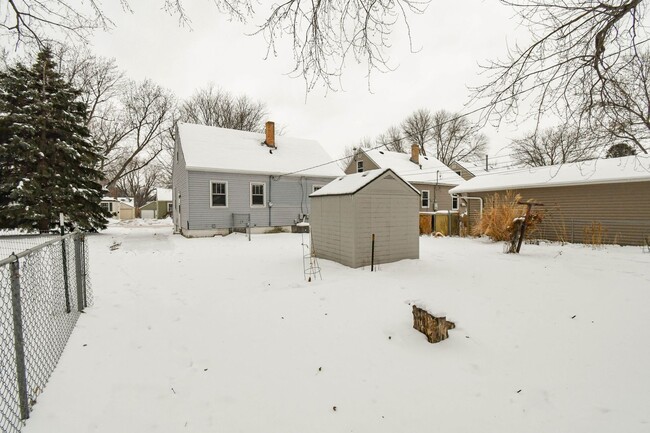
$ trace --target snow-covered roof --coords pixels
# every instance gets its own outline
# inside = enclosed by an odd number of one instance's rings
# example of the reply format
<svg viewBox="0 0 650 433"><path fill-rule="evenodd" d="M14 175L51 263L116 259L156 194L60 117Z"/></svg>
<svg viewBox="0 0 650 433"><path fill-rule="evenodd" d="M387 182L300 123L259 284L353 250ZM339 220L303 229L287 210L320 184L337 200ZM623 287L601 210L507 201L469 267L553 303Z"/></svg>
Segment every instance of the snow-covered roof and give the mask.
<svg viewBox="0 0 650 433"><path fill-rule="evenodd" d="M172 189L164 188L157 188L156 191L156 201L172 201Z"/></svg>
<svg viewBox="0 0 650 433"><path fill-rule="evenodd" d="M473 178L461 185L450 190L453 194L473 192L495 191L519 188L533 188L578 185L650 181L650 155L605 159L596 159L587 161L540 167L516 169L487 174Z"/></svg>
<svg viewBox="0 0 650 433"><path fill-rule="evenodd" d="M180 123L177 128L186 163L188 169L193 170L264 174L272 175L293 174L301 176L337 177L344 173L319 143L313 140L291 138L277 135L275 139L276 148L272 149L264 144L265 134L185 123Z"/></svg>
<svg viewBox="0 0 650 433"><path fill-rule="evenodd" d="M420 193L390 168L383 168L381 169L370 170L358 173L350 174L339 177L311 194L310 197L337 195L342 195L353 194L383 175L388 172L391 172L417 193Z"/></svg>
<svg viewBox="0 0 650 433"><path fill-rule="evenodd" d="M490 172L486 171L486 170L484 165L480 165L473 163L465 161L455 161L455 163L463 168L475 176L478 176L483 175Z"/></svg>
<svg viewBox="0 0 650 433"><path fill-rule="evenodd" d="M104 202L119 202L123 204L127 205L131 207L134 207L134 198L130 197L118 197L116 198L108 196L104 196L101 201Z"/></svg>
<svg viewBox="0 0 650 433"><path fill-rule="evenodd" d="M446 165L434 157L430 156L419 156L419 166L410 160L410 154L377 149L363 150L366 155L381 168L390 168L408 182L419 183L447 185L455 186L464 182L464 180Z"/></svg>

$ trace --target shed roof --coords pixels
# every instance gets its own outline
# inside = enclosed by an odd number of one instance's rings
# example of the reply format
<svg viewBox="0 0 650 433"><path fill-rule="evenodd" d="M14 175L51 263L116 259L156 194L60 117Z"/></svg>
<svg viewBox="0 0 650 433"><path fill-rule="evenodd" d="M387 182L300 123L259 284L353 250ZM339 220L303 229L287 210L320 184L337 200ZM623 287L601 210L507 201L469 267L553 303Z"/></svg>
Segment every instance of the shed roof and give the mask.
<svg viewBox="0 0 650 433"><path fill-rule="evenodd" d="M350 174L339 177L313 193L309 195L311 197L354 194L383 175L388 172L392 173L398 179L419 195L419 191L407 182L390 168L370 170L358 173Z"/></svg>
<svg viewBox="0 0 650 433"><path fill-rule="evenodd" d="M579 162L540 167L517 169L484 174L471 179L449 191L453 194L473 192L498 191L510 189L551 187L575 185L617 183L650 181L650 155L605 159L597 159Z"/></svg>
<svg viewBox="0 0 650 433"><path fill-rule="evenodd" d="M178 135L188 169L192 170L279 175L299 172L294 175L303 176L334 177L342 175L342 171L317 141L279 136L275 138L276 148L272 149L263 144L265 138L264 134L252 132L185 123L179 123L178 128Z"/></svg>
<svg viewBox="0 0 650 433"><path fill-rule="evenodd" d="M377 149L362 150L375 164L382 168L390 168L396 173L409 182L418 183L448 185L454 186L463 183L464 179L439 160L431 156L419 156L419 166L410 160L410 154Z"/></svg>

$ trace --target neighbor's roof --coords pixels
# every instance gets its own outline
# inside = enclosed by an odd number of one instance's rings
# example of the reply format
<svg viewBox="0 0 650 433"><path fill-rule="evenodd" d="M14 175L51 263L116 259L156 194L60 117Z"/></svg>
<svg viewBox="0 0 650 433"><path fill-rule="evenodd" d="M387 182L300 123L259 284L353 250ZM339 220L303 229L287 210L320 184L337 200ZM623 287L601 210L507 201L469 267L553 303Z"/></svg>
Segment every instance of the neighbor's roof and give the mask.
<svg viewBox="0 0 650 433"><path fill-rule="evenodd" d="M342 171L320 144L313 140L275 136L276 149L272 149L263 144L265 138L265 134L192 124L180 123L177 128L186 163L187 168L193 170L265 174L273 175L292 174L299 176L311 176L334 177L342 175Z"/></svg>
<svg viewBox="0 0 650 433"><path fill-rule="evenodd" d="M419 194L418 190L407 182L391 169L387 168L381 168L342 176L337 178L318 190L311 194L310 197L354 194L372 182L386 173L389 172L393 173L396 177L415 192Z"/></svg>
<svg viewBox="0 0 650 433"><path fill-rule="evenodd" d="M491 172L474 178L457 187L451 189L450 193L454 194L472 192L497 191L510 189L550 187L575 185L617 183L646 181L650 181L650 155L605 159L597 159L581 162L531 168L516 169L494 173Z"/></svg>
<svg viewBox="0 0 650 433"><path fill-rule="evenodd" d="M164 188L157 188L156 191L156 201L172 201L172 189Z"/></svg>
<svg viewBox="0 0 650 433"><path fill-rule="evenodd" d="M130 197L118 197L116 198L108 196L104 196L101 201L104 202L119 202L128 206L133 207L134 207L134 198Z"/></svg>
<svg viewBox="0 0 650 433"><path fill-rule="evenodd" d="M484 165L479 165L474 163L463 161L455 161L455 163L463 168L467 171L475 176L485 175L484 174L488 173L490 172L486 170Z"/></svg>
<svg viewBox="0 0 650 433"><path fill-rule="evenodd" d="M458 175L447 166L437 159L431 156L419 156L419 166L414 163L410 160L411 155L403 153L376 149L362 151L381 168L390 168L408 182L417 183L448 185L454 186L463 183L464 179Z"/></svg>

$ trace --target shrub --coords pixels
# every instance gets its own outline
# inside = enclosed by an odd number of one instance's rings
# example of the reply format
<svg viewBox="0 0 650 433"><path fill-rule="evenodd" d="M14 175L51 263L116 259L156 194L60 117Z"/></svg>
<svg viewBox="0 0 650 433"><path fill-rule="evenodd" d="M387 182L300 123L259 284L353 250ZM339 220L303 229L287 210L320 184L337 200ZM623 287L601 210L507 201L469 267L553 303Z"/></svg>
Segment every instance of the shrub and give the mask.
<svg viewBox="0 0 650 433"><path fill-rule="evenodd" d="M487 198L482 217L477 226L473 227L472 234L477 235L485 235L496 241L510 241L512 238L513 222L516 218L522 217L526 211L526 206L517 203L521 201L521 196L511 191L508 191L503 195L496 193ZM527 223L526 236L528 237L535 232L543 217L541 212L532 211L529 219Z"/></svg>
<svg viewBox="0 0 650 433"><path fill-rule="evenodd" d="M594 247L602 246L604 239L606 231L603 227L601 223L594 221L589 225L584 227L583 231L584 237L584 242Z"/></svg>

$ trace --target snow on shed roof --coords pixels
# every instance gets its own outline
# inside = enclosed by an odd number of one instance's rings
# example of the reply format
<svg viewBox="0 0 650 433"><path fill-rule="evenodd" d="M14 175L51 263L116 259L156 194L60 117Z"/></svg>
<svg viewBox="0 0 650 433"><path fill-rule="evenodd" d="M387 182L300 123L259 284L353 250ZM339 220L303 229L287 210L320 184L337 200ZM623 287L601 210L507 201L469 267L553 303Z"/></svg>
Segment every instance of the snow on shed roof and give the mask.
<svg viewBox="0 0 650 433"><path fill-rule="evenodd" d="M164 188L157 188L156 191L156 201L172 201L172 189Z"/></svg>
<svg viewBox="0 0 650 433"><path fill-rule="evenodd" d="M342 171L327 152L315 140L299 139L276 135L275 141L277 148L273 149L264 145L265 134L185 123L181 123L177 126L180 141L188 170L216 171L238 173L253 173L275 175L287 174L302 170L294 175L307 176L335 177L341 175ZM315 167L308 170L303 170L309 167Z"/></svg>
<svg viewBox="0 0 650 433"><path fill-rule="evenodd" d="M475 192L496 191L519 188L533 188L578 185L650 181L650 155L605 159L596 159L587 161L540 167L517 169L492 173L490 172L472 179L457 187L453 188L448 192L453 194Z"/></svg>
<svg viewBox="0 0 650 433"><path fill-rule="evenodd" d="M430 156L419 156L419 166L414 163L410 160L410 154L377 149L363 150L369 158L382 168L390 168L408 182L448 185L458 185L464 182L464 179L458 175L446 165L434 157Z"/></svg>
<svg viewBox="0 0 650 433"><path fill-rule="evenodd" d="M376 169L342 176L332 181L323 187L311 194L310 197L337 195L341 195L354 194L376 179L388 172L393 173L396 177L402 181L418 194L419 192L390 168L385 168L381 169Z"/></svg>

